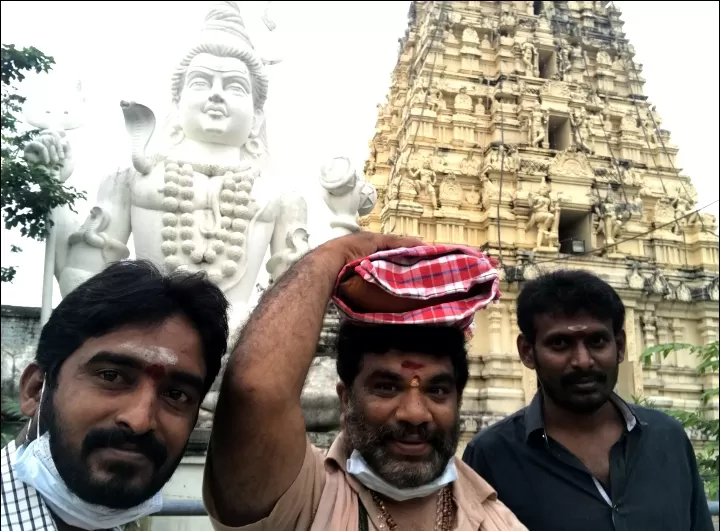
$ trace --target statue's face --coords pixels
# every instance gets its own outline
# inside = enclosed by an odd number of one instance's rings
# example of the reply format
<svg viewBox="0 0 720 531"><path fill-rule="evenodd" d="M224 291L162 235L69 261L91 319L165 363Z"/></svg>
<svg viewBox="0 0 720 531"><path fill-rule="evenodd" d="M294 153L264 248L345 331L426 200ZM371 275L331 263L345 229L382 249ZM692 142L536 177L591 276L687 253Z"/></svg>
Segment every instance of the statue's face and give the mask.
<svg viewBox="0 0 720 531"><path fill-rule="evenodd" d="M182 92L179 103L180 124L186 137L197 141L236 146L243 146L255 129L259 127L261 115L254 110L251 77L249 70L245 63L239 59L231 57L221 57L203 53L194 57L188 67Z"/></svg>

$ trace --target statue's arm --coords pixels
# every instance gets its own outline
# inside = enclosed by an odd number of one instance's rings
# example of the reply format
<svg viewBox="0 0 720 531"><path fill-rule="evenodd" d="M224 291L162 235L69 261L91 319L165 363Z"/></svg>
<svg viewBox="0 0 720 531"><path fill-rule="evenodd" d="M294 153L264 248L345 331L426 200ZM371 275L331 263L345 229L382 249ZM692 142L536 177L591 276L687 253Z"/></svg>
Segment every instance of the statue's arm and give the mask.
<svg viewBox="0 0 720 531"><path fill-rule="evenodd" d="M301 196L293 194L284 194L277 199L275 224L270 244L270 258L265 266L273 283L309 250L307 226L307 205L305 199Z"/></svg>
<svg viewBox="0 0 720 531"><path fill-rule="evenodd" d="M342 254L332 251L332 244L325 244L306 255L275 282L265 293L244 327L230 356L218 400L206 466L204 492L214 517L225 526L243 526L266 518L302 472L308 445L301 405L301 392L315 352L325 312L337 274L345 263ZM291 510L300 510L301 503L293 505ZM301 497L308 499L312 493L304 492Z"/></svg>
<svg viewBox="0 0 720 531"><path fill-rule="evenodd" d="M96 204L85 223L78 229L67 236L67 255L61 271L56 272L61 292L64 297L78 285L99 272L110 263L127 258L129 254L127 246L131 230L130 218L131 198L130 185L133 173L132 169L118 171L105 177L99 187Z"/></svg>

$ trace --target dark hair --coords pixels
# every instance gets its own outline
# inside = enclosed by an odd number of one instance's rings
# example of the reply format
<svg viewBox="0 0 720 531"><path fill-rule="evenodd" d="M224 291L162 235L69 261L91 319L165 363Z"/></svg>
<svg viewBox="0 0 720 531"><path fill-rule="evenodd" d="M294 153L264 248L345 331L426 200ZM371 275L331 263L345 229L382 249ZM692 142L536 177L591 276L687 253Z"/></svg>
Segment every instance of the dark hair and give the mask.
<svg viewBox="0 0 720 531"><path fill-rule="evenodd" d="M467 354L464 332L456 327L432 325L359 325L346 320L340 325L337 341L337 372L344 385L350 389L360 370L363 356L368 353L383 354L391 350L420 353L438 357L448 357L452 362L458 395L461 397L469 376Z"/></svg>
<svg viewBox="0 0 720 531"><path fill-rule="evenodd" d="M205 393L209 390L220 369L222 357L227 349L228 333L228 302L220 289L209 281L204 273L175 272L164 276L152 263L142 260L128 260L112 264L71 291L52 312L40 335L35 360L45 372L49 387L54 387L61 366L87 339L102 336L127 325L159 325L172 316L183 315L194 325L202 341L206 366Z"/></svg>
<svg viewBox="0 0 720 531"><path fill-rule="evenodd" d="M535 342L537 333L534 324L534 317L545 314L568 317L582 312L602 321L612 320L613 331L616 335L623 329L625 317L625 307L617 292L607 283L589 272L578 270L558 270L541 276L526 283L517 298L517 317L519 329L531 344Z"/></svg>

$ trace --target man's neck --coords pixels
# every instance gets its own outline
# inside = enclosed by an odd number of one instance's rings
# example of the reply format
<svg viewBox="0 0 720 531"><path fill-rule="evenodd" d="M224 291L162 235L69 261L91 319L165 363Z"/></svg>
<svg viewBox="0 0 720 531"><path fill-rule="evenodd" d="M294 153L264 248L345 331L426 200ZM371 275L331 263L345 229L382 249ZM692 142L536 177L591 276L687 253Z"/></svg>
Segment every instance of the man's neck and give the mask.
<svg viewBox="0 0 720 531"><path fill-rule="evenodd" d="M543 395L543 419L546 430L570 431L579 432L592 433L600 429L609 424L615 424L621 422L620 413L609 398L602 406L592 413L576 413L563 408L557 404L546 395Z"/></svg>

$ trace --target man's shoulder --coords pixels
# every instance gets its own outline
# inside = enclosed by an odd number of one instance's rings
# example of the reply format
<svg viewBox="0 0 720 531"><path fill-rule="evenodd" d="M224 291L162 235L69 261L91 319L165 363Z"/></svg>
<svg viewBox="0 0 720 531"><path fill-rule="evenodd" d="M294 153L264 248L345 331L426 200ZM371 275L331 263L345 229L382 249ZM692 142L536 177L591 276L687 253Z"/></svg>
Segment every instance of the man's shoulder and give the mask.
<svg viewBox="0 0 720 531"><path fill-rule="evenodd" d="M479 448L491 446L505 441L510 437L514 437L520 427L524 431L524 420L527 406L482 429L472 438L468 446Z"/></svg>
<svg viewBox="0 0 720 531"><path fill-rule="evenodd" d="M678 419L661 410L636 404L629 404L630 409L635 415L641 425L641 429L645 428L655 432L662 432L673 435L686 437L685 429Z"/></svg>

